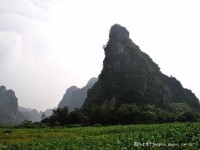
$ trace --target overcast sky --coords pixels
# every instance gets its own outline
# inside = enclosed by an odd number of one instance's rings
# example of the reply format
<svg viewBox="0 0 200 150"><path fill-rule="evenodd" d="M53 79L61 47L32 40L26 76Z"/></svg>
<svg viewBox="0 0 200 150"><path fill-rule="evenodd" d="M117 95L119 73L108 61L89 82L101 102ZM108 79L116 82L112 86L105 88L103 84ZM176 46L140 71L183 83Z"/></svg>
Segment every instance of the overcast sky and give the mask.
<svg viewBox="0 0 200 150"><path fill-rule="evenodd" d="M162 72L167 75L176 77L181 82L184 87L192 90L199 99L200 97L200 72L199 68L200 60L200 0L195 0L125 0L121 1L117 0L75 0L71 1L65 0L0 0L0 85L4 85L9 89L13 89L18 97L18 102L20 106L35 108L39 110L43 110L56 107L62 98L67 88L73 85L83 87L91 77L96 77L100 74L104 57L104 52L102 48L107 42L110 28L113 24L118 23L125 27L129 30L131 39L160 66Z"/></svg>

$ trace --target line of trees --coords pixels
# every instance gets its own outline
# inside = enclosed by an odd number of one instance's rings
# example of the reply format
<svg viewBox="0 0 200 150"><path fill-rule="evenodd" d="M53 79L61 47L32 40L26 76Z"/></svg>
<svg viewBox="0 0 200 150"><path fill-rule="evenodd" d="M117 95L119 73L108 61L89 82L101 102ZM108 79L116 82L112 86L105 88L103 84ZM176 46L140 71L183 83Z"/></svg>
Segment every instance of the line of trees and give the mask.
<svg viewBox="0 0 200 150"><path fill-rule="evenodd" d="M182 122L186 122L190 121L191 122L200 121L200 117L198 113L191 111L186 109L187 106L182 105L184 104L178 104L180 105L175 107L176 109L171 108L171 112L158 108L157 108L153 105L147 105L142 107L142 108L134 104L126 104L122 105L118 108L111 110L106 107L95 108L95 106L91 109L76 109L70 113L68 107L58 108L54 110L52 116L48 117L44 117L41 122L51 126L56 126L58 125L62 126L74 124L92 125L97 124L107 125L110 124L127 124L148 123L155 123L176 122L174 121Z"/></svg>

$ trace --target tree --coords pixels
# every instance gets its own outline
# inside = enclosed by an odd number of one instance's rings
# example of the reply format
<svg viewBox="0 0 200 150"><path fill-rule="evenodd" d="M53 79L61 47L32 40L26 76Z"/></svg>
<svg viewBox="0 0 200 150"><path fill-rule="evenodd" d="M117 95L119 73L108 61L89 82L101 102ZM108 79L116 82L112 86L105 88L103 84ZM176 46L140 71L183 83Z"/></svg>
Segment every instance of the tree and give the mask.
<svg viewBox="0 0 200 150"><path fill-rule="evenodd" d="M41 118L41 120L43 120L47 118L46 114L44 113L42 113Z"/></svg>
<svg viewBox="0 0 200 150"><path fill-rule="evenodd" d="M53 109L53 113L49 118L45 118L41 121L45 123L50 123L52 125L57 125L55 124L60 125L66 125L67 123L68 114L69 110L68 107L64 107L62 108L58 108L54 110Z"/></svg>

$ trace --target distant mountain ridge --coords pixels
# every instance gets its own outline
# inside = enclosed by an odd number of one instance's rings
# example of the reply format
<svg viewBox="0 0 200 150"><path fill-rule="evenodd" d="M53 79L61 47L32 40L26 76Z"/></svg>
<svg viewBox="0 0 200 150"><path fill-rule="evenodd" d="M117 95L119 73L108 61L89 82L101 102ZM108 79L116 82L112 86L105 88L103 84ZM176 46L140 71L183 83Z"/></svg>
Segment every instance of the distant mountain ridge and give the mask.
<svg viewBox="0 0 200 150"><path fill-rule="evenodd" d="M40 111L39 113L36 109L27 108L19 106L18 107L18 108L24 119L24 120L28 120L34 122L40 122L41 121L41 117L43 113L43 112Z"/></svg>
<svg viewBox="0 0 200 150"><path fill-rule="evenodd" d="M52 113L52 109L48 109L44 112L40 111L39 113L36 109L27 108L19 106L18 105L18 100L16 96L15 97L15 92L12 90L7 90L5 86L0 86L0 125L5 126L12 126L21 124L23 121L28 120L34 122L39 122L41 121L41 117L43 114L44 113L46 117L49 117Z"/></svg>
<svg viewBox="0 0 200 150"><path fill-rule="evenodd" d="M77 88L76 86L72 86L66 90L66 92L63 97L58 106L59 107L63 107L68 106L69 110L72 111L75 109L73 108L80 108L84 102L85 98L86 98L88 89L90 89L94 84L97 80L98 79L94 77L90 79L86 85L82 88Z"/></svg>
<svg viewBox="0 0 200 150"><path fill-rule="evenodd" d="M48 116L52 115L52 109L48 109L44 111L46 112L40 111L39 113L39 111L35 109L27 108L19 106L18 107L19 111L22 115L24 119L24 120L28 120L34 122L40 122L42 118L43 113L46 117L50 117Z"/></svg>

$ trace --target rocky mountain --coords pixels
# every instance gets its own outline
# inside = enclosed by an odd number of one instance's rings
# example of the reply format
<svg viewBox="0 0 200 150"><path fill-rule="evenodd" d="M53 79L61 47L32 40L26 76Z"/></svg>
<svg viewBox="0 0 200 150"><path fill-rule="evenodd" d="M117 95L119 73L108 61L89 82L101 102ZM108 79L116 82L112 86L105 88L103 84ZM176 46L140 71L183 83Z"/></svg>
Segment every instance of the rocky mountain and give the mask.
<svg viewBox="0 0 200 150"><path fill-rule="evenodd" d="M176 106L187 108L191 110L199 112L200 104L199 106L199 101L192 91L184 88L178 80L174 77L169 77L163 74L160 70L159 66L145 53L141 51L139 47L129 38L129 34L128 30L124 27L123 27L118 24L114 24L111 28L109 36L109 40L107 44L104 48L105 56L103 63L103 68L99 76L98 80L91 89L88 90L88 94L86 99L83 105L83 109L87 110L88 112L99 113L100 111L104 112L114 111L123 109L122 106L127 105L135 105L142 110L147 109L147 113L154 112L154 108L160 111L164 111L172 113ZM136 109L132 107L131 109ZM148 111L151 109L153 111Z"/></svg>
<svg viewBox="0 0 200 150"><path fill-rule="evenodd" d="M31 108L27 108L20 106L18 106L18 110L21 112L25 112L33 110Z"/></svg>
<svg viewBox="0 0 200 150"><path fill-rule="evenodd" d="M15 92L12 90L7 90L5 86L0 86L0 125L5 125L10 126L19 124L24 120L22 115L20 113L18 109L18 100L16 96L15 97Z"/></svg>
<svg viewBox="0 0 200 150"><path fill-rule="evenodd" d="M19 106L18 107L19 111L22 115L25 121L26 120L34 122L40 122L42 118L43 113L46 117L49 117L52 113L52 109L48 109L44 111L46 112L40 111L39 113L39 111L35 109L27 108Z"/></svg>
<svg viewBox="0 0 200 150"><path fill-rule="evenodd" d="M43 113L43 112L40 111L40 112L35 109L27 108L19 106L18 107L18 108L24 119L24 120L28 120L34 122L40 122L41 121L41 117Z"/></svg>
<svg viewBox="0 0 200 150"><path fill-rule="evenodd" d="M79 89L75 86L72 86L70 87L66 90L66 92L63 97L58 106L59 107L63 107L68 106L70 108L72 101L72 97L74 93L75 92Z"/></svg>
<svg viewBox="0 0 200 150"><path fill-rule="evenodd" d="M94 78L94 77L90 79L86 85L82 88L78 88L75 86L73 86L67 89L65 94L64 94L63 98L60 102L58 106L59 107L63 107L68 106L68 107L70 111L74 110L74 108L80 108L82 105L87 95L88 88L89 90L94 84L97 80L97 78Z"/></svg>

